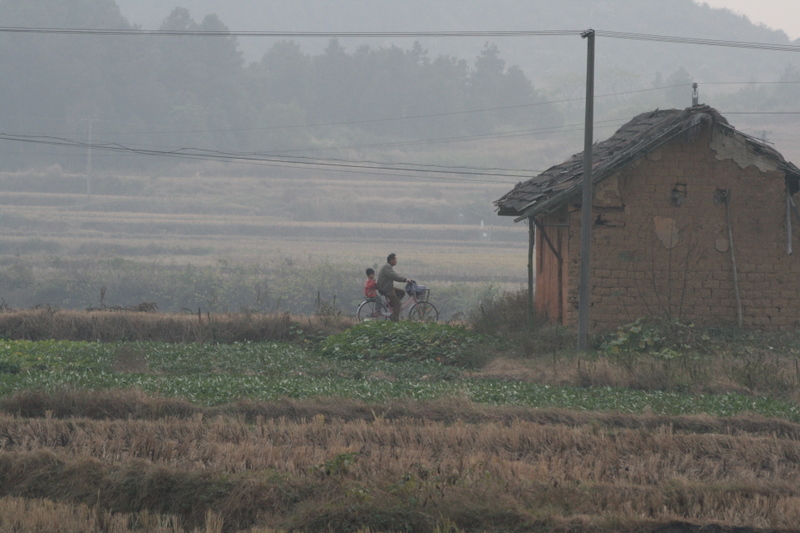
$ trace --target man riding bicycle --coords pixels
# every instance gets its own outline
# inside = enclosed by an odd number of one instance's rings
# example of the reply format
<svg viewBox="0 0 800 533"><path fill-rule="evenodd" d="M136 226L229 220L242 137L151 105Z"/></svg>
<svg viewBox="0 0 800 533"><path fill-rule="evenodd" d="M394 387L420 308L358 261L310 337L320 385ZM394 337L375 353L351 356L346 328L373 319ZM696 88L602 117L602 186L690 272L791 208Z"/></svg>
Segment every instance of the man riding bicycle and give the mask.
<svg viewBox="0 0 800 533"><path fill-rule="evenodd" d="M395 281L405 283L413 280L401 276L395 272L393 267L397 264L397 258L395 253L392 253L387 256L387 263L380 268L378 276L377 285L379 293L387 297L390 303L392 311L391 320L398 321L401 309L401 300L406 293L401 289L397 289L393 286Z"/></svg>

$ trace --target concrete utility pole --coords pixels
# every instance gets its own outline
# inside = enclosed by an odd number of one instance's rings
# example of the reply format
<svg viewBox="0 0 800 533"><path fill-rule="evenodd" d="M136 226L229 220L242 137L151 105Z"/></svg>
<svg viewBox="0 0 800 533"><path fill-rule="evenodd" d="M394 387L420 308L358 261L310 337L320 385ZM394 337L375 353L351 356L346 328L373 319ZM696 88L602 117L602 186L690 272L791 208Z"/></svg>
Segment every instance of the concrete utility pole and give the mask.
<svg viewBox="0 0 800 533"><path fill-rule="evenodd" d="M527 326L529 331L533 331L534 319L534 296L533 292L534 280L534 267L533 263L534 259L535 233L535 225L534 218L531 216L528 217L528 262L527 269L528 277L527 300Z"/></svg>
<svg viewBox="0 0 800 533"><path fill-rule="evenodd" d="M588 346L589 312L591 291L590 282L591 265L590 258L593 193L592 173L593 153L593 110L594 86L595 33L592 28L583 33L582 37L587 39L587 67L584 152L582 202L580 268L579 294L578 332L577 347L578 351L586 351Z"/></svg>

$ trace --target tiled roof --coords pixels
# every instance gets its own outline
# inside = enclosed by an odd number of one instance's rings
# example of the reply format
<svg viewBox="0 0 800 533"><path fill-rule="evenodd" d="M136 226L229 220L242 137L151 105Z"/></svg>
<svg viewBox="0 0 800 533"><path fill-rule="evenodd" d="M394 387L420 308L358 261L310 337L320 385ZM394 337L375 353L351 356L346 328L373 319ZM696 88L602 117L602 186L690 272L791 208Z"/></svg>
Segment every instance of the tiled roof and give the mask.
<svg viewBox="0 0 800 533"><path fill-rule="evenodd" d="M592 181L597 183L674 138L682 134L690 136L696 135L704 125L714 124L739 137L757 153L774 160L779 168L791 174L800 176L800 169L785 160L782 155L766 143L737 131L714 109L704 104L684 109L657 110L640 114L624 125L611 137L593 145L593 160ZM583 151L525 182L520 182L510 191L494 202L499 215L522 217L551 212L580 195L583 182Z"/></svg>

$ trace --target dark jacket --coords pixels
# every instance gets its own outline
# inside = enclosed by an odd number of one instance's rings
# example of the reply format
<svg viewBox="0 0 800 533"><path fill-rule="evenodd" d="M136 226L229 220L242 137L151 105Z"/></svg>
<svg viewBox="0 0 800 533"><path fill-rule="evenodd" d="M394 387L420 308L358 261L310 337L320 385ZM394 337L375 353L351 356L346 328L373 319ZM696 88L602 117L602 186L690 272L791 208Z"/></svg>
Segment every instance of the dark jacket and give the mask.
<svg viewBox="0 0 800 533"><path fill-rule="evenodd" d="M394 282L405 282L406 278L396 273L393 268L392 265L387 262L380 269L377 278L377 287L380 292L388 294L394 289Z"/></svg>

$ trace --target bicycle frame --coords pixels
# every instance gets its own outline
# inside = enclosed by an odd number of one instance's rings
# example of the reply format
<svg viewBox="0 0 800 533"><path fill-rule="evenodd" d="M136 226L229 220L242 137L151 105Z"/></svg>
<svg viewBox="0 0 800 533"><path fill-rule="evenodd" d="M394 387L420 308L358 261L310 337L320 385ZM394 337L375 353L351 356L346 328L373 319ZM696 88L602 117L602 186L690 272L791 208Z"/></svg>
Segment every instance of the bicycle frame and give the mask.
<svg viewBox="0 0 800 533"><path fill-rule="evenodd" d="M427 299L430 291L425 291L425 298L417 297L416 293L409 294L401 300L401 306L398 316L405 314L407 319L411 320L426 321L438 321L438 310ZM381 295L381 305L387 311L380 314L375 313L375 300L371 298L364 299L358 307L356 315L361 320L390 320L392 307L389 301L385 296Z"/></svg>
<svg viewBox="0 0 800 533"><path fill-rule="evenodd" d="M401 300L400 313L401 314L407 310L408 308L417 303L417 299L415 295L408 295L407 293L406 297ZM392 310L391 303L388 298L382 295L381 298L383 299L382 303L387 309Z"/></svg>

